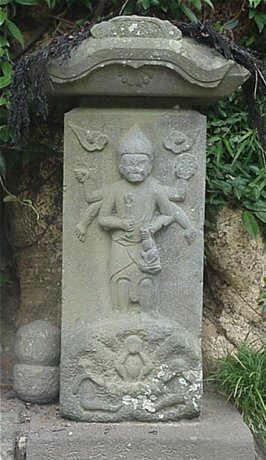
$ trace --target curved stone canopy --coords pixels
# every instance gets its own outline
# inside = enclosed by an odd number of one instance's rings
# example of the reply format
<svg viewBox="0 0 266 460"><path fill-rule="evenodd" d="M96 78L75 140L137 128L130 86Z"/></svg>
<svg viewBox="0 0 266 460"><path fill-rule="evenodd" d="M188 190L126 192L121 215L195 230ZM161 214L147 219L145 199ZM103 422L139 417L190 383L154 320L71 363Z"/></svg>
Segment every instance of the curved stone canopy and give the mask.
<svg viewBox="0 0 266 460"><path fill-rule="evenodd" d="M249 76L249 72L232 60L228 60L221 56L216 50L199 44L191 38L183 37L181 31L168 21L163 21L157 18L134 16L120 16L94 26L91 31L91 37L83 41L76 51L72 51L70 58L62 63L58 60L50 62L49 67L50 78L53 84L51 92L58 95L103 96L111 95L173 97L200 103L209 103L229 95L243 83Z"/></svg>

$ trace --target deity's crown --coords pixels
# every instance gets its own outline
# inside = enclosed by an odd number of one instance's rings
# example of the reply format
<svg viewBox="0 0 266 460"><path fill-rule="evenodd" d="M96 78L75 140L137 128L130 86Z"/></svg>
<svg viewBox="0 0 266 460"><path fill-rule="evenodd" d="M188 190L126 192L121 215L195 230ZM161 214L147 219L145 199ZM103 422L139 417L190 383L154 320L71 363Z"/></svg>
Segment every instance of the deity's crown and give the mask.
<svg viewBox="0 0 266 460"><path fill-rule="evenodd" d="M148 139L139 126L136 124L131 128L122 136L118 145L117 152L120 157L126 154L144 154L152 158L153 156L153 150L151 141Z"/></svg>

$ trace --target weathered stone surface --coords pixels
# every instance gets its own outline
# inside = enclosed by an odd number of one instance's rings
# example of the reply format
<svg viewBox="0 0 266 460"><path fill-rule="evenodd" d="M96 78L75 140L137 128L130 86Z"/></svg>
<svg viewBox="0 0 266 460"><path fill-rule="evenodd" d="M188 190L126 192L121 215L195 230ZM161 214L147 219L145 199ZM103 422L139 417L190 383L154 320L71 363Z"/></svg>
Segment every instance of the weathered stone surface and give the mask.
<svg viewBox="0 0 266 460"><path fill-rule="evenodd" d="M206 243L208 250L208 262L205 279L205 302L203 333L203 350L206 368L211 369L215 367L217 359L225 355L228 351L232 351L240 346L246 340L259 348L265 340L266 332L266 325L261 314L261 307L258 303L258 299L263 287L266 268L265 246L262 238L255 239L250 237L243 227L240 211L224 208L217 218L217 231L206 233Z"/></svg>
<svg viewBox="0 0 266 460"><path fill-rule="evenodd" d="M68 427L62 420L61 424L52 424L51 430L42 430L42 420L32 420L27 446L27 460L59 460L67 458L82 460L90 459L101 460L107 458L111 460L137 460L141 459L150 460L158 459L171 460L254 460L255 455L253 442L251 434L243 422L239 413L225 400L209 394L204 400L204 408L202 416L197 420L168 424L138 424L134 423L126 424L93 424L68 422Z"/></svg>
<svg viewBox="0 0 266 460"><path fill-rule="evenodd" d="M17 168L8 179L8 188L20 199L30 199L39 215L38 221L32 208L15 203L8 203L6 207L7 217L8 238L16 254L16 265L20 291L18 313L11 315L16 317L16 328L40 319L48 321L59 327L61 318L61 300L62 232L62 165L60 159L57 155L47 155L46 151L42 156L38 145L38 161L31 161L21 169ZM53 145L59 145L63 141L58 140L53 132L47 131L47 138L52 139ZM10 312L9 303L4 307ZM57 125L58 134L62 136Z"/></svg>
<svg viewBox="0 0 266 460"><path fill-rule="evenodd" d="M198 415L200 408L201 386L201 354L200 349L201 319L203 226L205 118L194 111L172 110L118 110L76 109L66 114L65 159L65 181L63 267L63 317L60 395L62 414L77 419L93 421L150 420L172 420Z"/></svg>
<svg viewBox="0 0 266 460"><path fill-rule="evenodd" d="M204 104L212 102L230 94L248 78L249 74L247 70L241 67L231 60L226 60L215 50L197 43L189 38L184 38L179 30L169 22L155 18L139 16L121 16L96 25L92 29L90 38L81 43L78 49L74 51L68 61L54 61L50 63L49 71L53 84L48 90L58 94L93 95L160 96L176 98L189 102Z"/></svg>
<svg viewBox="0 0 266 460"><path fill-rule="evenodd" d="M60 356L60 332L58 328L45 321L39 320L20 328L17 332L15 339L15 358L17 361L13 368L13 387L19 397L25 401L40 403L46 403L55 399L58 394L59 388L59 368L58 368Z"/></svg>
<svg viewBox="0 0 266 460"><path fill-rule="evenodd" d="M48 322L43 320L39 320L22 327L17 331L14 346L15 357L18 362L31 365L58 366L60 355L60 330Z"/></svg>
<svg viewBox="0 0 266 460"><path fill-rule="evenodd" d="M14 460L15 456L15 442L16 434L21 428L21 421L23 409L25 409L24 403L13 396L10 390L1 389L0 414L1 425L0 434L0 456L1 460Z"/></svg>
<svg viewBox="0 0 266 460"><path fill-rule="evenodd" d="M15 364L13 370L13 386L19 398L27 402L40 403L47 403L52 401L57 397L59 390L59 368L52 366L42 366L23 364Z"/></svg>

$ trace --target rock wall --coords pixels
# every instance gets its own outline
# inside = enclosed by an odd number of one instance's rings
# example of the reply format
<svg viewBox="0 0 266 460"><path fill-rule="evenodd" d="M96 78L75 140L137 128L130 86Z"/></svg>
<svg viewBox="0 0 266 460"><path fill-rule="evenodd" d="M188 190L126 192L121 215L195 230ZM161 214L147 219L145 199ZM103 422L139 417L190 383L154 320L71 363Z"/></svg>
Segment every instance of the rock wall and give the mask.
<svg viewBox="0 0 266 460"><path fill-rule="evenodd" d="M263 279L266 273L266 266L265 247L261 236L256 240L250 237L241 223L241 211L225 208L219 214L217 222L217 231L207 233L205 241L207 264L205 272L203 340L203 349L205 368L210 369L214 367L216 359L221 357L228 351L232 351L246 340L258 348L266 338L266 323L261 314L261 308L258 304L258 298L263 288Z"/></svg>
<svg viewBox="0 0 266 460"><path fill-rule="evenodd" d="M62 219L62 164L57 158L45 158L39 162L31 162L24 168L18 180L17 195L18 199L30 199L39 216L39 219L32 208L18 203L8 203L8 237L15 257L20 287L19 310L16 322L17 328L38 319L48 320L56 326L60 326L60 315L61 309L60 305L61 291L61 259ZM14 183L10 185L14 191Z"/></svg>

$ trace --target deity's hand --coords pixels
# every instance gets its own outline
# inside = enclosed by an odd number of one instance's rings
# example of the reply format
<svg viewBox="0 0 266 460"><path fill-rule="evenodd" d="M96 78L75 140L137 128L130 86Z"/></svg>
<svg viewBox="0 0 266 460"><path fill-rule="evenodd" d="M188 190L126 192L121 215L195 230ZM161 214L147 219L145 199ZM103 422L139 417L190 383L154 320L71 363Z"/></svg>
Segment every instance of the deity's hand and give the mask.
<svg viewBox="0 0 266 460"><path fill-rule="evenodd" d="M146 231L149 232L150 235L154 235L154 234L156 231L155 227L151 224L146 227L145 228Z"/></svg>
<svg viewBox="0 0 266 460"><path fill-rule="evenodd" d="M80 223L76 225L75 232L74 232L78 239L82 242L84 242L86 238L86 228L82 221Z"/></svg>
<svg viewBox="0 0 266 460"><path fill-rule="evenodd" d="M184 236L188 244L189 245L190 245L194 242L197 237L197 233L196 229L193 228L195 227L191 227L186 231Z"/></svg>
<svg viewBox="0 0 266 460"><path fill-rule="evenodd" d="M83 184L88 178L89 176L89 171L88 171L84 169L75 169L74 173L75 177L79 182Z"/></svg>
<svg viewBox="0 0 266 460"><path fill-rule="evenodd" d="M134 220L132 219L123 219L122 224L122 229L129 233L132 233L134 230Z"/></svg>

